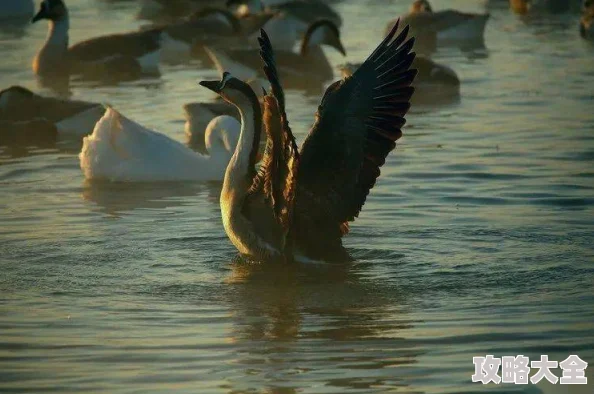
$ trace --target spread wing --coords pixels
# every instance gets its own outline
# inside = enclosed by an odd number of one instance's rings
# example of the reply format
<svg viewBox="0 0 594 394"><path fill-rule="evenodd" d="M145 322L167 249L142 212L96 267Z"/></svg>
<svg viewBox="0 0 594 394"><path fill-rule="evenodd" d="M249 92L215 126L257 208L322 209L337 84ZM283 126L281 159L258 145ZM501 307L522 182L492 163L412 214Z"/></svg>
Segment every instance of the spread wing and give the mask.
<svg viewBox="0 0 594 394"><path fill-rule="evenodd" d="M271 93L264 96L264 127L267 137L267 142L261 166L249 193L263 194L268 204L270 204L277 222L282 226L285 237L290 228L295 190L296 171L298 159L298 151L296 143L288 122L285 107L284 93L277 72L272 48L267 34L261 29L261 36L258 40L260 44L260 55L264 64L263 68L271 86Z"/></svg>
<svg viewBox="0 0 594 394"><path fill-rule="evenodd" d="M341 245L340 237L348 230L347 222L355 219L364 204L369 191L374 185L389 152L395 148L395 141L402 136L401 128L405 123L404 117L410 106L409 102L414 90L411 84L416 74L410 67L416 55L411 51L414 41L413 37L405 42L408 31L408 26L393 40L398 24L396 24L388 35L364 63L347 79L336 82L328 88L317 111L315 123L302 146L298 172L295 206L295 233L299 238L299 246L312 256Z"/></svg>

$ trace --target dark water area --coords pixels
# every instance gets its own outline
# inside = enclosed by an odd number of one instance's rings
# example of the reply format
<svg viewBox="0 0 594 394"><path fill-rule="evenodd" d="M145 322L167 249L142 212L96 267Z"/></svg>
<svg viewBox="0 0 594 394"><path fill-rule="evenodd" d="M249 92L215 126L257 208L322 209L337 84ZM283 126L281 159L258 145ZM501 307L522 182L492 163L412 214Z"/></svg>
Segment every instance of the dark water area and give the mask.
<svg viewBox="0 0 594 394"><path fill-rule="evenodd" d="M78 147L0 149L0 392L217 393L474 393L491 392L546 393L591 393L594 352L594 84L594 45L579 39L576 13L523 20L495 1L447 0L433 6L491 13L485 35L485 48L469 51L441 48L433 58L455 70L461 78L461 100L442 106L413 106L402 139L383 167L382 175L344 243L356 261L349 265L261 266L236 263L236 252L223 231L218 201L221 184L179 183L124 184L85 181L77 160ZM110 103L128 117L183 142L183 103L212 98L194 82L217 76L215 71L193 65L164 66L162 79L102 87L74 86L74 98ZM473 356L528 355L533 361L545 353L558 362L575 353L588 363L589 386L472 384ZM362 61L379 41L387 21L407 10L409 1L348 0L333 3L344 19L342 35L349 57L327 50L333 64ZM137 28L136 2L70 1L71 41ZM36 89L29 63L47 33L42 25L32 25L19 32L0 32L0 87L19 84ZM320 97L288 90L289 119L299 140L304 139Z"/></svg>

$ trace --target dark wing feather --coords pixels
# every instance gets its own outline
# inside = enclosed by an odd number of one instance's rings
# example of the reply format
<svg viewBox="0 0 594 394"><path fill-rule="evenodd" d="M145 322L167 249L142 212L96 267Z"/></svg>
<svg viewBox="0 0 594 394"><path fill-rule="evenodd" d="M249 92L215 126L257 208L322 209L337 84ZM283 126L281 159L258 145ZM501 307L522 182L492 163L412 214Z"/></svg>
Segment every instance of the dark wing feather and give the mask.
<svg viewBox="0 0 594 394"><path fill-rule="evenodd" d="M345 222L354 220L360 211L370 190L374 185L389 152L395 148L395 141L402 136L401 129L405 122L404 116L410 107L410 99L414 90L411 84L416 74L410 67L415 55L411 50L414 42L412 38L405 42L409 27L404 29L399 36L393 39L398 27L397 23L390 33L364 63L347 79L336 82L328 88L316 114L316 120L302 147L298 173L295 207L295 232L299 246L311 257L328 258L327 252L341 250L341 237L345 232Z"/></svg>
<svg viewBox="0 0 594 394"><path fill-rule="evenodd" d="M269 38L262 29L259 41L261 49L260 55L264 64L263 68L271 86L271 93L264 96L264 127L267 137L267 141L261 167L258 174L255 178L249 194L264 194L265 198L271 206L274 215L283 229L286 236L291 225L295 187L296 171L298 159L297 145L288 123L285 107L284 93L276 69L273 52Z"/></svg>

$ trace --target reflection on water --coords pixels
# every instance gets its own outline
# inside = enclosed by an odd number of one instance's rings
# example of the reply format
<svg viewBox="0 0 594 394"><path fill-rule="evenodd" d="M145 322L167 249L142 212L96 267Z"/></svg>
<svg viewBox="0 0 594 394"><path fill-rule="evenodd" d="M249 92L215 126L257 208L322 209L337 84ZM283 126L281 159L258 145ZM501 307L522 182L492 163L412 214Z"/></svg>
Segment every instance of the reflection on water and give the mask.
<svg viewBox="0 0 594 394"><path fill-rule="evenodd" d="M161 209L186 203L184 197L192 197L203 191L207 191L207 200L217 202L220 192L220 183L203 184L190 182L144 183L132 183L85 181L82 193L82 199L96 203L101 207L103 212L116 216L121 213L138 209Z"/></svg>
<svg viewBox="0 0 594 394"><path fill-rule="evenodd" d="M349 265L283 266L250 265L236 262L227 281L233 288L230 297L233 325L231 339L238 348L236 363L245 368L245 372L229 385L239 392L259 389L263 380L269 392L299 392L293 381L299 377L323 372L327 364L337 371L328 375L318 384L339 390L377 390L407 386L407 366L413 365L423 350L405 341L406 333L414 324L403 305L404 295L378 282L360 279L357 267Z"/></svg>

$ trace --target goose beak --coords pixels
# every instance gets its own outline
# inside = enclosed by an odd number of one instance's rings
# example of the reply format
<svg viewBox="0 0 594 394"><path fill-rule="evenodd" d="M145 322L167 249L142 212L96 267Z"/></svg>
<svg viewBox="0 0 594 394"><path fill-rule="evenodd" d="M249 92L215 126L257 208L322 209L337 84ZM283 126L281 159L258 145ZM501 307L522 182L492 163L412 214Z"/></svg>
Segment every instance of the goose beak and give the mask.
<svg viewBox="0 0 594 394"><path fill-rule="evenodd" d="M220 89L219 88L221 84L221 82L217 80L212 80L210 81L200 81L199 84L204 87L218 94L220 93Z"/></svg>
<svg viewBox="0 0 594 394"><path fill-rule="evenodd" d="M328 44L330 46L334 48L338 51L344 56L346 56L346 51L344 47L342 42L339 37L333 37Z"/></svg>
<svg viewBox="0 0 594 394"><path fill-rule="evenodd" d="M336 48L343 56L346 56L346 50L343 45L341 41L339 39Z"/></svg>
<svg viewBox="0 0 594 394"><path fill-rule="evenodd" d="M31 19L31 23L34 23L42 19L44 19L48 17L45 6L44 8L43 6L36 15Z"/></svg>

